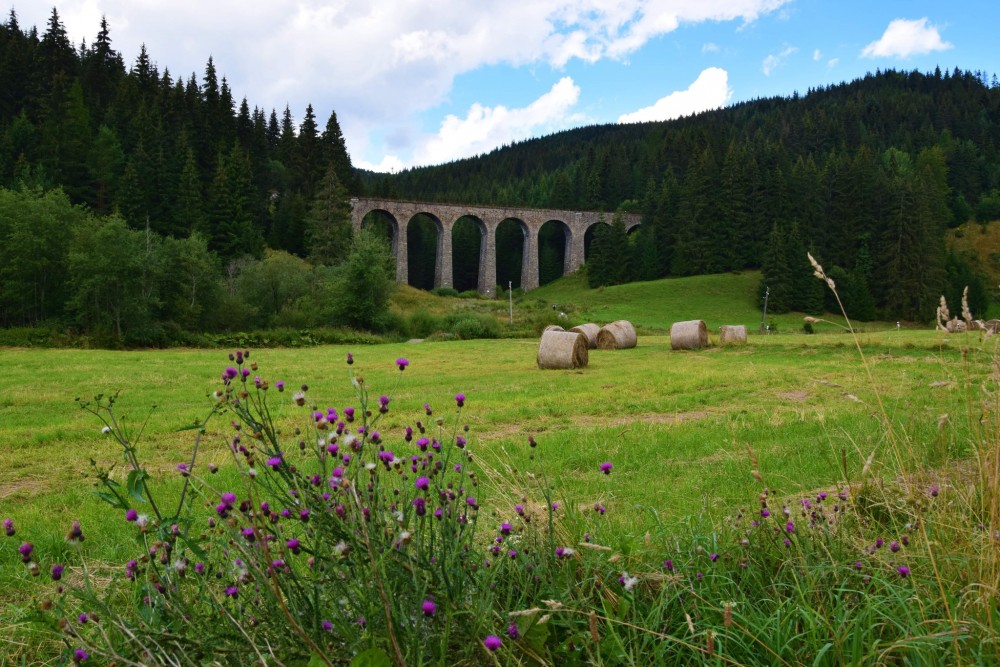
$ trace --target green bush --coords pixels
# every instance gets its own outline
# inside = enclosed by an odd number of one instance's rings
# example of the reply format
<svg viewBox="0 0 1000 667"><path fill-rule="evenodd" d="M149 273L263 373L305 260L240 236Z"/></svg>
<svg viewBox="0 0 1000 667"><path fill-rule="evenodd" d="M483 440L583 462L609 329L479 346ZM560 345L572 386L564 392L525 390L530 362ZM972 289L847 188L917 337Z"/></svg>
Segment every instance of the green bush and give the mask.
<svg viewBox="0 0 1000 667"><path fill-rule="evenodd" d="M446 297L459 297L459 292L455 289L451 287L438 287L431 290L431 293L437 296Z"/></svg>
<svg viewBox="0 0 1000 667"><path fill-rule="evenodd" d="M462 339L491 339L500 337L502 332L499 322L492 316L481 314L462 314L451 319L448 328L457 336Z"/></svg>
<svg viewBox="0 0 1000 667"><path fill-rule="evenodd" d="M445 328L445 323L443 319L422 309L419 309L412 312L406 320L404 329L404 333L411 338L426 338L435 332Z"/></svg>

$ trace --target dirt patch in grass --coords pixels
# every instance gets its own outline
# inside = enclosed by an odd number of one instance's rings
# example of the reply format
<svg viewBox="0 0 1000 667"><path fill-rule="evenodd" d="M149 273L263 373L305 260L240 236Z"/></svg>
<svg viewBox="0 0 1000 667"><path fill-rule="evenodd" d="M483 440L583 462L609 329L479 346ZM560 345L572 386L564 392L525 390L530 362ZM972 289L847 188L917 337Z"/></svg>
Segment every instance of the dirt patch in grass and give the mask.
<svg viewBox="0 0 1000 667"><path fill-rule="evenodd" d="M777 397L794 402L804 402L810 397L807 391L799 389L801 390L796 390L784 392L778 392Z"/></svg>
<svg viewBox="0 0 1000 667"><path fill-rule="evenodd" d="M4 483L0 483L0 500L5 500L10 497L16 496L21 497L33 497L46 488L46 480L39 478L27 478Z"/></svg>

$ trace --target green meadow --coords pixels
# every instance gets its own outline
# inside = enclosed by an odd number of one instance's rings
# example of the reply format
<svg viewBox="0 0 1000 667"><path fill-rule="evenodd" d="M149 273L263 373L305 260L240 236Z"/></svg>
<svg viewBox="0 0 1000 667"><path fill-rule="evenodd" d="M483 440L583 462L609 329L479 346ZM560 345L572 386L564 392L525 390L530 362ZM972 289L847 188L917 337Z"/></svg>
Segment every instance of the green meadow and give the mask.
<svg viewBox="0 0 1000 667"><path fill-rule="evenodd" d="M882 325L853 336L830 324L816 334L791 333L799 315L779 319L777 335L751 335L748 344L722 347L714 334L709 349L673 352L667 334L641 335L635 350L591 351L589 367L573 371L540 371L535 368L536 339L453 341L251 350L260 375L271 384L280 427L290 435L301 422L289 395L306 384L308 400L320 408L358 406L350 382L361 377L374 405L381 393L391 397L390 410L376 425L388 449L408 453L403 430L420 419L434 433L440 416L445 434L467 425L471 450L483 472L480 495L496 494L500 510L516 501L523 470L541 469L564 513L594 513L598 504L606 508L599 540L628 555L661 548L648 535L705 532L740 510L752 510L763 488L782 498L847 488L867 476L890 481L902 475L928 482L946 477L972 459L981 387L991 382L996 339ZM123 562L135 548L124 520L93 495L93 463L123 482L127 471L118 446L100 431L102 424L74 402L120 391L116 411L140 437L138 450L158 489L169 498L181 487L176 465L189 459L194 436L191 426L210 412L220 373L229 363L225 351L180 349L145 351L1 349L5 380L0 389L0 514L33 531L39 554L57 556L68 550L63 536L75 518L87 532L86 557L100 570ZM644 331L667 331L670 321L703 316L712 332L723 323L753 323L753 275L694 278L701 293L675 280L610 288L585 294L564 282L528 294L534 308L567 307L574 321L630 318ZM18 566L17 541L0 538L0 637L8 636L17 655L32 655L23 627L34 603L29 585ZM215 418L202 439L200 461L225 465L229 459L227 418ZM468 399L456 425L453 396L461 391ZM595 475L603 461L614 462L614 475ZM411 362L403 374L394 365L400 356ZM273 388L278 379L288 384L282 395ZM354 366L344 363L348 351L354 354Z"/></svg>

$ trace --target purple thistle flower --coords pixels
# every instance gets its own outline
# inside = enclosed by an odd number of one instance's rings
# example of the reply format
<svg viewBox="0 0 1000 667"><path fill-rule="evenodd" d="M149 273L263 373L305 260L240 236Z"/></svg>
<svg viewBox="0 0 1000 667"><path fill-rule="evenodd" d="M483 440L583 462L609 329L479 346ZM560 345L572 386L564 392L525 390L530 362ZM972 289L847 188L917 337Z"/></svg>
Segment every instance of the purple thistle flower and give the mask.
<svg viewBox="0 0 1000 667"><path fill-rule="evenodd" d="M60 564L53 564L51 572L51 576L53 581L57 581L61 579L64 571L64 566Z"/></svg>
<svg viewBox="0 0 1000 667"><path fill-rule="evenodd" d="M5 518L2 523L4 529L7 536L14 536L15 534L14 521L10 518Z"/></svg>
<svg viewBox="0 0 1000 667"><path fill-rule="evenodd" d="M137 510L131 508L126 511L125 516L126 521L131 522L135 522L138 518L138 514Z"/></svg>
<svg viewBox="0 0 1000 667"><path fill-rule="evenodd" d="M719 557L717 553L713 553L709 555L710 560L713 562L717 561Z"/></svg>
<svg viewBox="0 0 1000 667"><path fill-rule="evenodd" d="M491 652L496 652L502 646L502 641L500 637L493 635L488 635L483 641L484 647Z"/></svg>
<svg viewBox="0 0 1000 667"><path fill-rule="evenodd" d="M905 578L909 576L911 572L909 567L905 565L901 565L897 567L897 571L900 576L901 577Z"/></svg>
<svg viewBox="0 0 1000 667"><path fill-rule="evenodd" d="M225 492L220 495L220 499L223 503L229 507L231 507L236 503L237 497L234 493L230 492Z"/></svg>
<svg viewBox="0 0 1000 667"><path fill-rule="evenodd" d="M88 620L88 616L85 612L78 614L78 619L77 619L80 624L85 624L89 619Z"/></svg>
<svg viewBox="0 0 1000 667"><path fill-rule="evenodd" d="M855 569L860 570L864 567L862 561L855 561L854 566Z"/></svg>
<svg viewBox="0 0 1000 667"><path fill-rule="evenodd" d="M355 413L355 409L352 407L346 407L344 410L344 415L347 422L353 422Z"/></svg>
<svg viewBox="0 0 1000 667"><path fill-rule="evenodd" d="M300 553L300 541L295 538L291 538L286 541L286 546L292 553L296 555Z"/></svg>
<svg viewBox="0 0 1000 667"><path fill-rule="evenodd" d="M250 374L250 370L246 368L242 369L241 375L244 381L248 378Z"/></svg>
<svg viewBox="0 0 1000 667"><path fill-rule="evenodd" d="M18 549L18 550L22 557L22 561L26 563L30 562L32 553L34 548L30 542L24 542Z"/></svg>
<svg viewBox="0 0 1000 667"><path fill-rule="evenodd" d="M884 540L880 537L876 539L875 544L876 549L878 549L882 548L884 544Z"/></svg>
<svg viewBox="0 0 1000 667"><path fill-rule="evenodd" d="M510 523L506 522L502 522L500 529L501 534L505 535L509 535L512 531L512 527Z"/></svg>
<svg viewBox="0 0 1000 667"><path fill-rule="evenodd" d="M459 393L454 396L458 408L463 407L466 398L463 393Z"/></svg>
<svg viewBox="0 0 1000 667"><path fill-rule="evenodd" d="M478 505L475 497L470 496L466 498L466 504L474 509L478 509Z"/></svg>
<svg viewBox="0 0 1000 667"><path fill-rule="evenodd" d="M278 391L279 392L283 392L285 386L285 382L282 380L278 380L280 381L276 381L275 386Z"/></svg>
<svg viewBox="0 0 1000 667"><path fill-rule="evenodd" d="M456 446L460 449L464 448L468 441L461 435L456 435Z"/></svg>
<svg viewBox="0 0 1000 667"><path fill-rule="evenodd" d="M230 380L235 378L239 375L239 371L234 367L231 366L226 368L224 372L224 376Z"/></svg>
<svg viewBox="0 0 1000 667"><path fill-rule="evenodd" d="M348 365L352 365L354 363L354 359L352 353L348 352L346 356L346 361Z"/></svg>
<svg viewBox="0 0 1000 667"><path fill-rule="evenodd" d="M76 648L73 653L73 662L78 664L87 661L90 657L88 653L82 648Z"/></svg>
<svg viewBox="0 0 1000 667"><path fill-rule="evenodd" d="M280 456L272 457L267 460L266 465L272 468L272 470L277 470L280 466L282 464L282 460Z"/></svg>
<svg viewBox="0 0 1000 667"><path fill-rule="evenodd" d="M770 511L766 508L763 508L760 513L761 517L766 518L770 516L771 515Z"/></svg>
<svg viewBox="0 0 1000 667"><path fill-rule="evenodd" d="M196 573L200 575L204 573L205 567L204 563L198 562L200 563L196 563L194 568Z"/></svg>
<svg viewBox="0 0 1000 667"><path fill-rule="evenodd" d="M518 626L514 622L510 622L506 631L509 638L513 640L517 640L520 635Z"/></svg>
<svg viewBox="0 0 1000 667"><path fill-rule="evenodd" d="M889 548L891 552L895 553L899 551L901 547L899 542L894 540L890 544Z"/></svg>
<svg viewBox="0 0 1000 667"><path fill-rule="evenodd" d="M786 547L790 547L791 545L791 541L789 538L785 538L783 542Z"/></svg>
<svg viewBox="0 0 1000 667"><path fill-rule="evenodd" d="M420 490L427 490L429 487L429 478L421 476L416 479L415 484L416 488Z"/></svg>
<svg viewBox="0 0 1000 667"><path fill-rule="evenodd" d="M333 623L328 620L322 620L321 625L322 629L327 632L331 632L333 629Z"/></svg>
<svg viewBox="0 0 1000 667"><path fill-rule="evenodd" d="M613 467L612 462L604 462L600 464L599 468L602 473L609 475Z"/></svg>
<svg viewBox="0 0 1000 667"><path fill-rule="evenodd" d="M674 570L674 565L671 559L666 559L663 563L664 568L668 571L673 572Z"/></svg>
<svg viewBox="0 0 1000 667"><path fill-rule="evenodd" d="M431 600L424 600L421 606L422 611L425 616L430 617L434 616L437 609L437 605Z"/></svg>
<svg viewBox="0 0 1000 667"><path fill-rule="evenodd" d="M511 559L515 559L516 558L518 554L517 550L512 549L508 551L508 555Z"/></svg>
<svg viewBox="0 0 1000 667"><path fill-rule="evenodd" d="M426 513L426 500L422 497L417 497L413 499L412 504L415 509L416 514L419 516L424 516Z"/></svg>
<svg viewBox="0 0 1000 667"><path fill-rule="evenodd" d="M940 489L938 485L935 484L930 487L929 491L931 496L933 497L937 497L939 495Z"/></svg>
<svg viewBox="0 0 1000 667"><path fill-rule="evenodd" d="M400 371L404 371L407 366L411 363L405 358L398 358L395 362Z"/></svg>
<svg viewBox="0 0 1000 667"><path fill-rule="evenodd" d="M234 599L238 597L238 587L234 585L226 588L225 591L225 595Z"/></svg>
<svg viewBox="0 0 1000 667"><path fill-rule="evenodd" d="M786 532L790 533L794 533L795 531L795 527L794 522L790 521L788 521L785 526Z"/></svg>
<svg viewBox="0 0 1000 667"><path fill-rule="evenodd" d="M519 504L515 505L515 512L520 516L524 516L525 512L525 508L522 504Z"/></svg>

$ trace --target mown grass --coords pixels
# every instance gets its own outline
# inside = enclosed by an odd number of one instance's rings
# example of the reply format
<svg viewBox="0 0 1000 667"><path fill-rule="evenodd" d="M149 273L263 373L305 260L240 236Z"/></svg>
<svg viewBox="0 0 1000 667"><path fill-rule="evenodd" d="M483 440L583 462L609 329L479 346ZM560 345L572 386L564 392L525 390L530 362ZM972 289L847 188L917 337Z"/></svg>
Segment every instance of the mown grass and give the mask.
<svg viewBox="0 0 1000 667"><path fill-rule="evenodd" d="M751 474L751 452L768 483L786 492L815 488L852 477L885 436L873 392L846 335L755 336L746 347L713 348L699 352L672 352L666 336L644 336L634 351L593 352L586 370L540 372L534 367L535 341L511 340L382 345L353 350L358 361L351 369L362 373L373 391L391 393L393 410L381 427L388 442L400 441L403 427L422 417L425 400L436 410L448 409L452 394L461 391L469 397L465 412L477 456L493 467L527 465L526 436L534 435L553 482L566 499L586 509L600 502L608 507L608 521L622 542L639 541L655 521L676 521L701 512L722 513L751 498L760 485ZM135 427L149 415L141 448L151 469L166 473L187 456L193 435L185 429L208 412L210 394L227 359L217 351L175 350L149 352L0 350L8 380L0 390L0 514L62 526L71 516L104 522L102 503L88 494L90 458L107 467L120 460L117 447L100 434L100 424L74 404L74 399L121 390L119 409ZM960 415L968 398L961 389L969 370L960 350L967 340L925 331L891 331L862 336L883 400L899 426L922 444L906 461L924 467L944 464L948 456L963 455L965 433L936 429L942 414ZM263 350L253 353L266 377L309 386L309 395L340 408L351 403L344 347L321 347L304 350ZM205 439L210 457L225 460L224 423L215 422ZM592 473L604 459L616 462L615 484L594 486ZM412 363L398 384L393 359L406 355ZM0 584L7 583L9 569L3 567ZM15 548L0 541L0 552Z"/></svg>
<svg viewBox="0 0 1000 667"><path fill-rule="evenodd" d="M688 352L671 352L669 336L642 334L636 350L591 353L589 367L578 371L537 371L535 339L436 342L253 350L265 378L308 385L310 398L339 409L353 403L349 377L359 372L372 392L392 395L392 409L379 426L389 447L401 448L404 426L450 414L457 391L469 397L462 418L470 427L472 452L493 478L481 488L481 495L497 494L500 514L518 500L516 484L541 461L564 511L594 515L595 505L607 507L595 538L627 555L625 562L644 563L643 555L663 548L664 535L688 535L703 541L736 514L752 510L764 485L783 498L857 484L859 480L918 479L927 484L951 476L973 484L984 422L981 389L991 381L997 340L873 324L857 338L866 359L862 364L853 338L832 324L817 325L818 335L801 335L800 315L774 316L778 335L751 335L749 345ZM162 494L169 498L180 492L175 466L190 453L193 423L207 414L220 370L229 362L219 350L112 351L0 349L6 381L0 388L0 516L49 531L34 542L44 560L60 559L67 548L63 535L74 518L87 526L88 556L98 572L135 554L128 525L91 494L92 460L124 479L120 448L100 433L100 423L77 407L73 399L122 391L118 409L136 429L149 416L140 448ZM526 295L515 306L516 328L524 328L557 305L574 321L632 320L644 332L665 332L674 321L704 318L713 333L720 324L746 324L752 333L760 322L754 298L758 275L749 273L660 281L587 291L574 275ZM885 624L906 626L907 619L878 618L878 604L861 610L874 629L863 635L831 629L831 624L858 622L858 616L819 618L828 599L811 604L805 591L801 606L767 611L768 634L798 651L809 636L838 636L837 655L877 656L883 648L862 643L849 650L850 637L895 637ZM17 567L16 540L0 539L0 640L11 639L11 655L34 656L25 624L35 604L29 585ZM399 313L421 310L444 316L458 307L502 317L497 302L436 297L402 289L395 302ZM202 461L226 462L228 424L214 421L204 439ZM898 491L869 492L865 512L892 525ZM968 568L992 572L993 560L966 568L960 549L951 549L940 565L964 580ZM933 522L932 538L972 546L980 537ZM601 461L614 461L613 477L594 476ZM392 361L402 355L412 362L401 378ZM762 623L762 617L741 609L747 623ZM358 362L349 369L343 358L352 350ZM526 445L529 434L540 443L534 451ZM848 600L865 592L843 591ZM989 499L980 513L989 520ZM424 415L425 400L435 416Z"/></svg>

